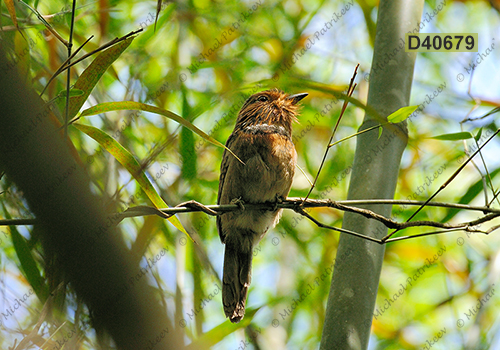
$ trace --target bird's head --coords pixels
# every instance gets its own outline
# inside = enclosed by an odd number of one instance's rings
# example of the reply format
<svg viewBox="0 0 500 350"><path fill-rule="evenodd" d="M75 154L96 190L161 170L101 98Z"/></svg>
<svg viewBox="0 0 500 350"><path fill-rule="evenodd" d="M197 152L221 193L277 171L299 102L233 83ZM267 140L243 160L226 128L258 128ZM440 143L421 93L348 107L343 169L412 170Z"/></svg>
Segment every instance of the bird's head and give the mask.
<svg viewBox="0 0 500 350"><path fill-rule="evenodd" d="M309 93L301 93L293 95L289 95L278 89L274 89L263 91L255 94L249 97L240 110L236 124L236 128L244 130L248 128L253 128L257 126L266 125L277 127L283 127L289 137L291 137L292 129L292 122L297 121L297 116L300 109L298 102L307 96Z"/></svg>

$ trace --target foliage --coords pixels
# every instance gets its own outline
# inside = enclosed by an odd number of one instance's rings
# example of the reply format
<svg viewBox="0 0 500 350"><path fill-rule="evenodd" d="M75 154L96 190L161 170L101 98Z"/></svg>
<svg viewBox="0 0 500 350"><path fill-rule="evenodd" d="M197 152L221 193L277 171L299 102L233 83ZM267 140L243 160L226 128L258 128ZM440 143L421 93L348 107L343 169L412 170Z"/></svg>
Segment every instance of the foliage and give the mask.
<svg viewBox="0 0 500 350"><path fill-rule="evenodd" d="M222 145L231 133L238 109L251 93L276 86L290 93L309 92L293 135L300 165L310 179L315 176L342 105L341 97L357 62L361 63L357 89L335 136L338 140L356 133L363 116L368 85L377 8L374 1L345 2L337 1L197 1L164 3L155 26L155 2L78 2L73 38L77 48L91 35L95 36L76 58L111 40L143 27L142 33L111 48L126 46L93 76L92 85L74 85L70 100L80 100L68 116L109 103L143 103L153 108L98 110L99 115L84 115L68 129L69 136L93 181L93 190L111 214L137 205L172 206L192 199L205 204L216 203L220 160L224 150L185 127L192 124ZM163 250L167 252L146 275L168 309L178 331L184 331L192 348L230 349L245 345L263 349L316 348L319 342L339 234L320 229L293 211L286 211L279 225L267 234L254 251L253 279L245 318L238 326L225 321L219 291L223 250L215 226L215 219L202 213L179 214L174 225L157 217L127 218L120 223L122 234L143 268ZM485 236L450 233L388 244L372 329L371 349L418 349L446 327L435 348L487 348L498 342L499 323L496 309L500 302L494 291L497 282L500 241L495 233ZM418 55L411 104L419 107L408 119L410 138L401 169L395 199L424 200L435 192L467 157L498 128L493 111L498 107L498 50L490 50L500 20L485 1L448 1L442 10L426 23L425 32L459 33L479 32L479 53L485 56L480 63L469 53L434 53ZM48 289L64 294L52 316L43 323L31 348L53 349L71 332L82 330L79 349L97 349L96 335L89 329L89 314L70 290L50 284L58 280L42 252L35 225L1 228L2 300L0 307L0 347L10 348L32 330L41 316ZM15 3L16 22L2 18L2 49L10 48L12 65L3 69L18 69L39 94L67 56L67 51L29 7ZM469 166L435 199L442 202L483 205L498 187L498 140L493 140L473 166ZM332 147L311 198L340 200L346 198L356 139L351 138ZM69 38L71 6L61 1L25 1L36 11L64 38ZM22 195L7 177L0 178L1 218L31 218ZM429 206L414 219L457 222L475 218L473 213ZM65 122L65 72L56 77L41 97L47 102L56 100L61 124ZM341 226L342 213L323 208L308 213L329 225ZM96 59L97 53L71 68L71 84L77 83ZM290 196L305 197L311 185L298 170ZM412 207L394 206L392 216L402 222L412 214ZM33 292L10 317L3 314L33 288ZM159 110L184 118L184 125L158 114ZM441 1L427 3L423 14L432 13ZM198 242L198 246L176 228L183 228ZM407 230L405 234L422 233L421 227ZM2 14L14 13L2 3ZM479 305L491 292L492 298Z"/></svg>

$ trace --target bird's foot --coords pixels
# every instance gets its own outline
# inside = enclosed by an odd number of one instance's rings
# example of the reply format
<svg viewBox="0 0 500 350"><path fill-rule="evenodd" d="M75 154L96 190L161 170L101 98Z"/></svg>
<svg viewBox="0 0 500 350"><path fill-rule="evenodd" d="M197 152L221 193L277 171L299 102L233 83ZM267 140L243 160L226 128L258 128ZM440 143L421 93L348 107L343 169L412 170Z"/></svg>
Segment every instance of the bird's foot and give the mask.
<svg viewBox="0 0 500 350"><path fill-rule="evenodd" d="M235 198L233 199L232 199L230 204L236 204L242 211L245 210L244 204L245 202L240 198Z"/></svg>
<svg viewBox="0 0 500 350"><path fill-rule="evenodd" d="M269 210L271 211L277 211L279 209L278 206L278 205L283 203L284 199L283 197L276 195L275 200L271 202L272 201L268 202L268 203L273 205L272 209Z"/></svg>

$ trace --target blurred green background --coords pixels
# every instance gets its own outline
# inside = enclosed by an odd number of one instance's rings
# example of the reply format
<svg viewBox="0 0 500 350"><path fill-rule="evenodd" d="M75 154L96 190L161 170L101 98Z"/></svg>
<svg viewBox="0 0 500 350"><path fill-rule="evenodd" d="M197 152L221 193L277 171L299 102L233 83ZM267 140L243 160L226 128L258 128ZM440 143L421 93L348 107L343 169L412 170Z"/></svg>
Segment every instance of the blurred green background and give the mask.
<svg viewBox="0 0 500 350"><path fill-rule="evenodd" d="M137 101L164 108L185 118L223 144L230 135L240 106L250 94L275 86L289 93L309 92L293 134L300 166L311 180L315 176L342 105L332 93L345 91L357 62L360 66L354 98L366 101L377 14L378 1L216 1L203 0L164 2L155 27L156 2L148 1L104 1L77 3L74 39L76 48L94 34L82 52L89 52L108 41L143 27L142 31L98 83L83 108L109 101ZM185 332L186 343L207 344L214 349L309 349L318 348L339 233L318 228L292 211L285 211L280 224L266 235L254 252L253 277L244 321L235 327L225 320L218 290L222 271L223 251L213 218L202 213L178 214L183 225L201 244L197 246L165 220L150 216L123 220L119 227L132 252L139 254L142 268L162 250L165 254L145 276L167 308L177 331ZM378 314L373 323L369 349L420 349L441 330L446 331L432 349L500 349L500 300L494 291L500 275L500 240L495 232L488 236L456 232L392 243L387 246L377 301ZM425 1L422 33L479 33L479 53L485 56L471 74L470 63L476 61L477 53L418 53L410 104L420 105L441 86L443 91L425 105L425 110L408 122L410 139L403 157L395 199L425 200L440 187L465 159L465 150L476 150L473 142L435 140L428 137L462 131L490 136L497 128L496 113L479 119L500 104L499 34L500 24L498 1ZM159 194L170 207L192 199L204 204L216 204L220 161L224 151L173 121L149 112L120 111L81 118L80 123L93 125L115 138L141 163ZM40 320L43 304L31 290L30 273L40 270L41 282L52 285L62 279L44 257L35 226L0 227L0 348L15 348ZM0 8L0 41L9 51L13 66L0 69L18 69L39 94L67 56L66 48L51 34L29 8L16 1L15 10L22 36L15 27L4 2ZM152 205L130 173L107 152L82 132L70 126L69 135L94 182L92 190L101 197L109 212L120 212L134 205ZM100 346L90 326L88 312L68 286L49 320L43 322L28 349L96 349ZM483 150L484 163L477 158L434 200L479 205L492 201L492 189L485 190L485 174L490 174L494 189L498 189L499 145L497 138ZM311 198L341 200L346 198L355 145L354 137L332 148ZM32 217L21 192L4 175L0 179L0 219ZM45 18L64 39L69 35L71 3L58 1L25 1ZM477 214L428 206L415 219L455 223L475 219ZM349 105L336 136L337 140L355 133L365 113L362 109ZM342 212L323 208L309 212L327 225L341 226ZM290 197L304 197L311 186L304 175L297 170ZM48 102L65 89L65 73L51 83L41 98ZM72 68L72 85L94 58L89 58ZM411 209L394 206L393 216L402 222L412 214ZM489 294L493 296L477 309L478 299ZM410 277L413 284L402 293L398 292ZM424 228L412 228L404 234L427 232ZM78 341L62 342L71 334L78 334ZM311 285L314 289L309 296L300 298ZM431 16L439 5L443 10Z"/></svg>

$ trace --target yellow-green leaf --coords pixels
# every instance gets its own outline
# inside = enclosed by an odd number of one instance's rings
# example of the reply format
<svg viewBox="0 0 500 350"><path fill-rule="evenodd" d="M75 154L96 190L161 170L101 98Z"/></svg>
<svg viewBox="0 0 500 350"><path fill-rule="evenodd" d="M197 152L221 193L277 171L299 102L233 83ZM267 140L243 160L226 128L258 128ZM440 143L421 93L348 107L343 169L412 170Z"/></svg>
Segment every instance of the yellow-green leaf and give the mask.
<svg viewBox="0 0 500 350"><path fill-rule="evenodd" d="M468 139L473 138L473 135L469 132L457 132L459 133L454 133L438 135L438 136L431 137L432 139L443 140L452 141Z"/></svg>
<svg viewBox="0 0 500 350"><path fill-rule="evenodd" d="M168 206L156 191L137 160L133 157L131 153L127 150L118 142L110 136L101 130L92 126L85 125L77 123L72 123L75 127L95 140L126 168L133 177L134 177L148 197L157 208L168 208ZM189 236L180 222L177 217L173 216L167 219L178 229Z"/></svg>
<svg viewBox="0 0 500 350"><path fill-rule="evenodd" d="M24 237L19 232L16 226L13 225L8 227L10 228L12 242L17 256L19 260L24 275L36 294L40 301L45 302L49 294L47 285L40 271L29 246ZM12 219L6 208L3 202L2 203L3 210L7 219Z"/></svg>
<svg viewBox="0 0 500 350"><path fill-rule="evenodd" d="M80 76L72 89L73 90L80 90L84 92L83 94L76 96L70 98L70 105L68 118L71 119L76 115L87 99L93 89L104 73L132 42L135 37L131 37L99 53L99 54L94 60L84 71Z"/></svg>
<svg viewBox="0 0 500 350"><path fill-rule="evenodd" d="M14 39L15 53L17 62L17 66L20 76L26 78L25 82L30 82L31 79L29 75L31 58L30 53L30 47L28 42L25 37L19 29L14 35Z"/></svg>
<svg viewBox="0 0 500 350"><path fill-rule="evenodd" d="M162 115L179 123L197 134L207 141L215 145L226 149L238 160L243 163L233 152L218 141L205 133L187 120L172 112L158 107L138 102L130 101L123 101L119 102L112 102L102 103L82 111L79 117L81 117L119 110L141 110Z"/></svg>
<svg viewBox="0 0 500 350"><path fill-rule="evenodd" d="M63 111L65 107L66 101L66 91L64 90L58 93L54 99L58 108L58 110ZM70 98L83 95L84 91L77 89L71 89L69 93Z"/></svg>
<svg viewBox="0 0 500 350"><path fill-rule="evenodd" d="M419 106L406 106L408 107L403 107L399 109L387 117L387 120L391 123L398 123L403 121L409 117L418 107Z"/></svg>
<svg viewBox="0 0 500 350"><path fill-rule="evenodd" d="M212 329L206 332L186 347L186 349L190 350L201 349L208 349L221 341L229 335L233 333L237 330L248 326L251 322L256 312L259 311L260 307L255 309L247 309L245 313L245 318L239 323L233 324L228 320L219 325Z"/></svg>
<svg viewBox="0 0 500 350"><path fill-rule="evenodd" d="M475 137L474 136L476 142L478 142L480 139L482 135L482 132L483 128L480 128L478 132Z"/></svg>
<svg viewBox="0 0 500 350"><path fill-rule="evenodd" d="M4 2L10 15L14 25L19 30L16 14L14 2L13 0L4 0Z"/></svg>

